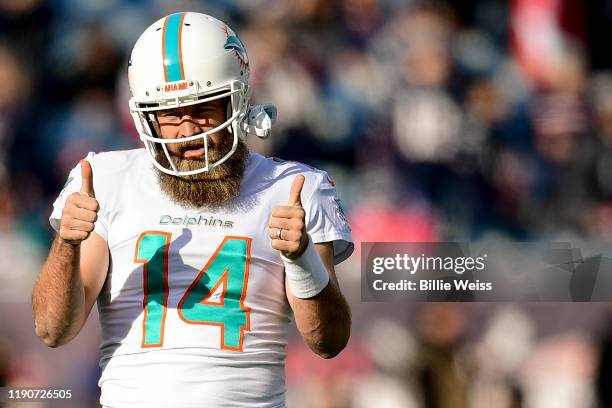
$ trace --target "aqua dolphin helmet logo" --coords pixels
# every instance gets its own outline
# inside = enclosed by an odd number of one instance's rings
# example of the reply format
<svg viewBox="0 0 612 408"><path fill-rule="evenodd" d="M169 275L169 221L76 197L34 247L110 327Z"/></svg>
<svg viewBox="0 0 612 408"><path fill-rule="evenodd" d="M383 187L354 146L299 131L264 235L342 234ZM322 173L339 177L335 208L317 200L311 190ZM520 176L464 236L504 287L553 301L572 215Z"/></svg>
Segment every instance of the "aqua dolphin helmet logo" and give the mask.
<svg viewBox="0 0 612 408"><path fill-rule="evenodd" d="M230 30L226 28L226 33L228 36L224 45L224 49L229 50L233 50L238 58L240 59L242 65L247 66L249 65L248 57L244 46L238 37L234 34Z"/></svg>

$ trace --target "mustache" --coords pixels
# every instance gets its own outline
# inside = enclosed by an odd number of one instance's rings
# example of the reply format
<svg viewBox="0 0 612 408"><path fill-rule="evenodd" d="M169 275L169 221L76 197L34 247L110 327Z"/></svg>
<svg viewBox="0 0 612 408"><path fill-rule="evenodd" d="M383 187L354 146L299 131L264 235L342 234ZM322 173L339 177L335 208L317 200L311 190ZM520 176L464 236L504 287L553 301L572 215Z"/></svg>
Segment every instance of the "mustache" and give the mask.
<svg viewBox="0 0 612 408"><path fill-rule="evenodd" d="M192 141L182 142L177 138L172 144L172 149L168 149L168 153L170 157L178 167L187 166L196 166L193 168L187 170L195 170L202 166L201 162L205 161L205 156L185 158L184 155L188 150L194 150L206 147L205 146L203 138L198 138ZM223 157L231 150L233 143L233 139L229 134L225 133L216 140L206 136L208 138L207 143L208 147L207 154L209 162L213 162L219 160ZM156 155L160 163L167 168L171 168L164 152L160 146L156 146Z"/></svg>
<svg viewBox="0 0 612 408"><path fill-rule="evenodd" d="M174 144L174 148L175 152L169 151L170 155L176 157L182 157L186 151L191 150L195 150L206 147L203 139L199 139L188 142L178 142ZM222 146L213 142L209 139L207 144L208 146L208 152L214 154L218 152Z"/></svg>

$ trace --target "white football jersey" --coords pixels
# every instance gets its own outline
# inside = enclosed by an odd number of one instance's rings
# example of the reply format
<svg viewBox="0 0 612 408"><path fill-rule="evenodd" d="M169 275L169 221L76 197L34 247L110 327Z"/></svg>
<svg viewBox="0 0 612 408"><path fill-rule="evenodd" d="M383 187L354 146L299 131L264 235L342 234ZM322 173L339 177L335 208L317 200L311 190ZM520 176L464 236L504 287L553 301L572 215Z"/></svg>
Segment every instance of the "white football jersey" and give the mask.
<svg viewBox="0 0 612 408"><path fill-rule="evenodd" d="M333 241L336 264L346 259L353 250L350 230L339 203L334 185L325 172L294 162L285 162L251 153L244 175L240 195L225 207L215 210L186 209L176 204L160 190L157 174L144 149L88 154L87 159L92 165L95 194L100 206L95 231L107 241L110 252L110 265L106 281L97 302L102 332L101 355L101 403L106 407L283 407L285 403L285 346L291 311L286 297L283 264L278 251L272 248L267 227L273 205L286 205L293 180L300 173L306 177L301 197L306 213L307 230L315 243ZM78 164L71 172L66 185L55 202L49 222L57 231L66 197L81 188L81 170Z"/></svg>

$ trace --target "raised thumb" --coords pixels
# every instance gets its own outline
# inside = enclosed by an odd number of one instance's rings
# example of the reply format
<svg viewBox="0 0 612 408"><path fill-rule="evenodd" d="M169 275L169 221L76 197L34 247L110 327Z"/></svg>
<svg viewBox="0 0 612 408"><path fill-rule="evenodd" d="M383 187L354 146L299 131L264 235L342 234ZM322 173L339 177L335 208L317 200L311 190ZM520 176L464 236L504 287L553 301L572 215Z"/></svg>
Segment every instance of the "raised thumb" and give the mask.
<svg viewBox="0 0 612 408"><path fill-rule="evenodd" d="M93 172L92 168L90 164L87 160L84 159L80 161L81 167L82 184L80 192L91 197L95 197L95 194L93 184Z"/></svg>
<svg viewBox="0 0 612 408"><path fill-rule="evenodd" d="M301 192L304 185L305 179L304 175L298 175L293 181L290 192L289 200L288 205L302 207L301 196Z"/></svg>

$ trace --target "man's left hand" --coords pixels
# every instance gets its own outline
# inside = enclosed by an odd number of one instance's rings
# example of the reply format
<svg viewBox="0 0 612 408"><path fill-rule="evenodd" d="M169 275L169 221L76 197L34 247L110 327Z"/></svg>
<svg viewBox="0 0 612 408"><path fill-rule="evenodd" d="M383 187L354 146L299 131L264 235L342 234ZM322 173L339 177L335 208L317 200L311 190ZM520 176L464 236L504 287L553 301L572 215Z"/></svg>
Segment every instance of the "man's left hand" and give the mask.
<svg viewBox="0 0 612 408"><path fill-rule="evenodd" d="M301 199L301 191L303 187L305 179L304 175L298 175L294 180L292 184L288 204L283 206L275 206L272 210L272 215L269 221L269 235L272 240L272 247L282 252L284 256L292 260L300 257L308 245L308 235L305 228L305 211L302 206Z"/></svg>

